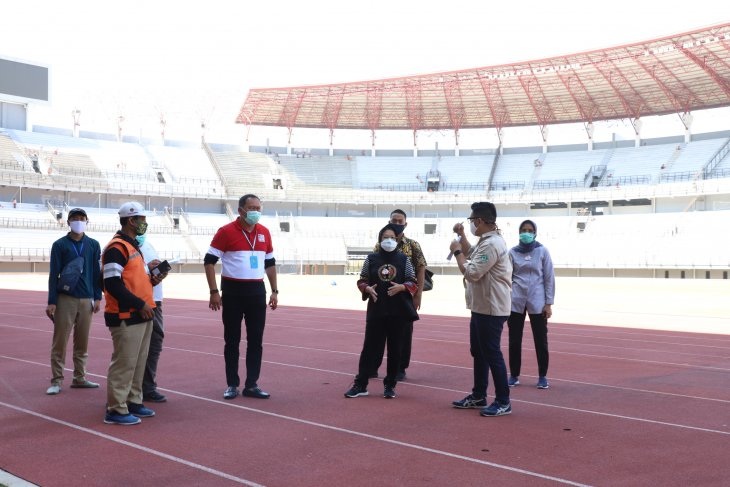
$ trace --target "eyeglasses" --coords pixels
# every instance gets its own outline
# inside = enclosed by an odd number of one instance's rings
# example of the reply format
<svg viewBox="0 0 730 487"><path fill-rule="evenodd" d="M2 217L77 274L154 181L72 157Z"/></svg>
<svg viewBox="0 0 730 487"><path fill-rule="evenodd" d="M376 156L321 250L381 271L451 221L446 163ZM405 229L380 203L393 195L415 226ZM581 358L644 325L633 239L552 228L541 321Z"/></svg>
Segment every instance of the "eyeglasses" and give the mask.
<svg viewBox="0 0 730 487"><path fill-rule="evenodd" d="M472 221L477 220L482 218L479 217L468 217L467 219L468 221Z"/></svg>

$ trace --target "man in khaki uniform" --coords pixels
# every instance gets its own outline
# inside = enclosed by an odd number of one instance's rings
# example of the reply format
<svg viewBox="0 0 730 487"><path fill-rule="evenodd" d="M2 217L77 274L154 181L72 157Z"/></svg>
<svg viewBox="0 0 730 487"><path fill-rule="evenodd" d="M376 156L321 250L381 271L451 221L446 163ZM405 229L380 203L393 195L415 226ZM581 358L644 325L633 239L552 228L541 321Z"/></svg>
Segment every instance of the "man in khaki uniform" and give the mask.
<svg viewBox="0 0 730 487"><path fill-rule="evenodd" d="M452 403L457 409L480 408L482 416L492 417L510 414L512 410L510 402L506 366L500 347L501 336L504 324L509 316L511 307L511 283L512 267L506 244L496 225L497 212L494 204L487 202L476 202L471 205L471 213L468 218L472 234L480 239L474 246L469 243L462 224L456 224L453 230L461 238L452 242L450 246L460 271L464 275L467 308L471 310L470 331L470 347L474 365L474 382L472 393L461 400ZM496 399L487 407L486 394L490 369L494 381Z"/></svg>

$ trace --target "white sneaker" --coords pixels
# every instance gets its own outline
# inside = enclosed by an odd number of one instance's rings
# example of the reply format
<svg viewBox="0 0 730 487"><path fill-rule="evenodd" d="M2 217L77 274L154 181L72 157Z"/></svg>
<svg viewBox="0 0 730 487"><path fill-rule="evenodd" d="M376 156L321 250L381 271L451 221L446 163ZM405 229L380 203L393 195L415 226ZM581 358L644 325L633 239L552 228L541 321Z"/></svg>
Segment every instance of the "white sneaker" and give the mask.
<svg viewBox="0 0 730 487"><path fill-rule="evenodd" d="M56 395L60 393L61 391L61 386L57 384L53 384L47 389L46 394L51 395Z"/></svg>

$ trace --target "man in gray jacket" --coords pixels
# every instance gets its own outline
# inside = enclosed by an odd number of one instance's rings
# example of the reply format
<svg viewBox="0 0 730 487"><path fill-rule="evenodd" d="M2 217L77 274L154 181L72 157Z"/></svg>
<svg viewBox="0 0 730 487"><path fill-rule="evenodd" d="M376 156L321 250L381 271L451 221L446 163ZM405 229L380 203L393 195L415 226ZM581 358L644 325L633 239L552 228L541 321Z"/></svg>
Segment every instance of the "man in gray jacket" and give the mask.
<svg viewBox="0 0 730 487"><path fill-rule="evenodd" d="M506 244L496 225L497 212L494 204L487 202L476 202L471 205L471 213L468 218L473 235L480 238L474 246L469 243L462 224L456 224L453 230L461 238L452 242L450 248L464 277L466 289L466 307L471 310L470 331L470 348L473 359L474 386L471 393L463 399L452 403L454 407L463 409L480 408L482 416L492 417L510 414L512 410L510 401L506 366L500 347L501 336L504 324L510 314L511 304L511 283L512 267ZM491 370L495 388L495 400L487 407L486 394L489 370Z"/></svg>

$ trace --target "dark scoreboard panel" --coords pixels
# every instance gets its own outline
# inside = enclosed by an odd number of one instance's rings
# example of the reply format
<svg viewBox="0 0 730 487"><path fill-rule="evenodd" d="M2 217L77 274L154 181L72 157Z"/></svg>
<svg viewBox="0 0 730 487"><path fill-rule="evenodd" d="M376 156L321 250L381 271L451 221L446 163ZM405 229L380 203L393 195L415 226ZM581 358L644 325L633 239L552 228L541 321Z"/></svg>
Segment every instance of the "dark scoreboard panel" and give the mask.
<svg viewBox="0 0 730 487"><path fill-rule="evenodd" d="M4 95L8 95L30 101L38 101L49 102L49 68L32 64L0 58L0 100Z"/></svg>

